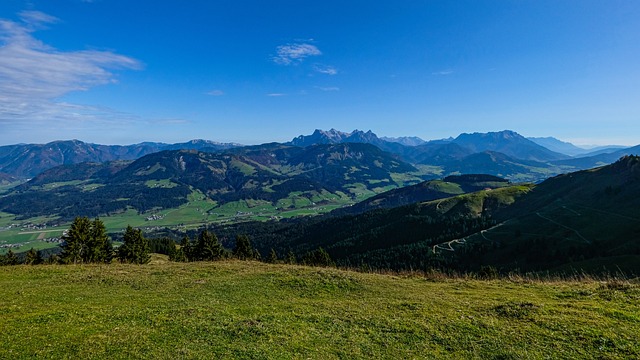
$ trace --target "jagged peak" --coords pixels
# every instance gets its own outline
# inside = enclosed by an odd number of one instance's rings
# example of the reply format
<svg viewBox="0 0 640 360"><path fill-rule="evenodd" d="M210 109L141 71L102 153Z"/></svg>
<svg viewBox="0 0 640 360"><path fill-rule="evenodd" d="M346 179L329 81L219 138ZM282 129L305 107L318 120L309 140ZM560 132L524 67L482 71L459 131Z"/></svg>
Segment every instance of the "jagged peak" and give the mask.
<svg viewBox="0 0 640 360"><path fill-rule="evenodd" d="M497 138L525 138L515 131L511 130L501 130L503 131L487 132L483 133L481 132L465 133L461 133L458 137L458 139L462 137L462 138L472 136L490 137Z"/></svg>

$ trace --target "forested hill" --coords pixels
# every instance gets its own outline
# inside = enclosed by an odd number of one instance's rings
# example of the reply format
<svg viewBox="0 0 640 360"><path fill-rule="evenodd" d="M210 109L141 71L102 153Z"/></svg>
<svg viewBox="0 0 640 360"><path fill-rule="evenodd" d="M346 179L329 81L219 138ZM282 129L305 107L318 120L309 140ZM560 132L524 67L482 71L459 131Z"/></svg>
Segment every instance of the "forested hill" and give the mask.
<svg viewBox="0 0 640 360"><path fill-rule="evenodd" d="M338 215L357 214L376 209L383 208L393 208L420 202L424 202L481 190L486 189L493 189L508 186L510 183L506 180L492 175L472 174L466 175L452 175L439 180L431 180L422 182L418 184L391 190L374 196L351 206L333 211L332 215Z"/></svg>
<svg viewBox="0 0 640 360"><path fill-rule="evenodd" d="M25 218L44 215L59 215L66 219L79 215L91 216L106 215L132 208L140 212L156 209L175 208L187 202L187 197L196 191L215 202L212 207L234 201L250 199L274 203L294 193L311 198L317 195L339 197L350 196L353 186L368 189L398 186L393 177L397 175L405 175L417 171L414 167L399 160L394 156L368 144L327 144L303 148L281 145L267 145L243 149L235 152L216 153L200 152L193 150L172 150L150 154L130 163L118 162L103 164L85 164L58 167L45 172L0 199L0 210L19 215Z"/></svg>

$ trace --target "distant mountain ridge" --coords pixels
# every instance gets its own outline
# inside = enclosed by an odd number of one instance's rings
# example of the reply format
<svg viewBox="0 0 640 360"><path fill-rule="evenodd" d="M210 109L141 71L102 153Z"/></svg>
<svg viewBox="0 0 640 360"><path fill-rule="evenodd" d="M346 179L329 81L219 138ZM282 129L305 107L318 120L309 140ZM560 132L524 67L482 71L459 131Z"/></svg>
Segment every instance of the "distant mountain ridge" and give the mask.
<svg viewBox="0 0 640 360"><path fill-rule="evenodd" d="M589 150L576 146L573 144L568 142L562 141L553 137L529 137L526 138L550 150L567 155L572 156L577 156L588 153Z"/></svg>
<svg viewBox="0 0 640 360"><path fill-rule="evenodd" d="M427 141L415 136L405 136L403 137L380 137L380 139L384 141L398 143L407 146L416 146L421 145L426 143Z"/></svg>
<svg viewBox="0 0 640 360"><path fill-rule="evenodd" d="M220 150L235 147L240 145L230 143L226 144L205 140L193 140L185 143L169 144L148 142L130 145L104 145L88 143L77 140L70 140L66 141L56 141L45 144L25 144L0 146L0 172L5 172L15 177L24 178L33 177L43 171L59 165L89 162L100 163L117 160L134 160L148 154L164 150L185 149L200 149Z"/></svg>
<svg viewBox="0 0 640 360"><path fill-rule="evenodd" d="M518 159L538 161L542 162L547 161L566 159L568 156L550 150L532 141L513 131L505 130L506 131L483 133L463 133L453 140L453 142L470 149L474 152L482 152L486 151L499 152Z"/></svg>
<svg viewBox="0 0 640 360"><path fill-rule="evenodd" d="M552 138L526 138L516 132L508 130L485 133L464 133L454 138L426 141L416 137L389 138L379 137L371 131L354 130L350 133L332 129L328 131L317 129L310 135L301 135L282 145L305 148L316 145L329 144L356 143L370 144L382 150L395 155L404 162L419 166L424 165L432 171L427 178L433 178L438 175L445 175L472 173L485 173L506 178L515 181L541 181L551 176L566 172L579 170L610 163L625 155L637 154L635 148L617 149L605 148L573 158L568 154L577 151L574 145ZM215 142L206 140L194 140L184 143L170 144L151 142L123 146L91 144L76 140L66 141L57 141L46 144L25 144L0 146L0 172L19 179L32 178L41 172L59 165L87 162L100 163L121 160L135 160L145 155L165 150L193 149L208 152L216 152L246 148L240 144ZM544 143L560 152L551 150L535 142Z"/></svg>
<svg viewBox="0 0 640 360"><path fill-rule="evenodd" d="M553 137L528 137L528 139L550 150L575 157L594 156L603 153L611 153L626 148L625 146L615 145L611 145L592 147L579 147L569 142L562 141Z"/></svg>

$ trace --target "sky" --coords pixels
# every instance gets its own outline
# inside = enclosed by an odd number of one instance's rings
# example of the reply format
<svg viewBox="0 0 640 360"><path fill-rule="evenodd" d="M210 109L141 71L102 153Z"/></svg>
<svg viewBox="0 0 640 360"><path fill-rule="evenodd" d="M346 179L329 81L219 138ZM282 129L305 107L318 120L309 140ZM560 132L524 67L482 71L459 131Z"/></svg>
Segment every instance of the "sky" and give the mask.
<svg viewBox="0 0 640 360"><path fill-rule="evenodd" d="M131 144L145 141L176 142L198 139L249 144L291 140L296 135L313 133L314 129L371 130L380 136L418 136L429 141L469 132L513 130L525 136L551 136L580 145L640 144L640 1L598 0L441 0L364 1L246 0L1 0L0 5L0 145L73 139L102 144Z"/></svg>

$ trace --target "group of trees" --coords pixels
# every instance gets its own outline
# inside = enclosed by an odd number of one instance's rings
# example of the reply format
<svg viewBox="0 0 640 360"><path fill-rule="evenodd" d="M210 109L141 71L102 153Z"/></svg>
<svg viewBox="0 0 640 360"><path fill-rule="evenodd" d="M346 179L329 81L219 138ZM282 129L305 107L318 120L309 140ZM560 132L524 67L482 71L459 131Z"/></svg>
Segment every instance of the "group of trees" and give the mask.
<svg viewBox="0 0 640 360"><path fill-rule="evenodd" d="M199 233L195 242L192 242L186 234L182 239L179 247L174 247L174 250L169 254L170 260L182 262L201 261L214 261L232 257L242 260L247 260L260 259L260 253L252 247L249 238L245 235L238 235L236 238L236 244L231 254L224 248L215 234L206 229Z"/></svg>
<svg viewBox="0 0 640 360"><path fill-rule="evenodd" d="M123 244L118 249L117 254L119 261L123 263L144 264L150 262L150 247L149 240L144 237L140 229L134 229L130 226L128 226L125 231L123 238Z"/></svg>
<svg viewBox="0 0 640 360"><path fill-rule="evenodd" d="M4 256L0 256L0 265L14 265L22 263L31 264L51 263L72 264L101 263L111 263L115 257L122 263L144 264L149 262L151 251L167 254L170 260L180 262L207 261L214 261L233 258L240 260L254 260L272 263L302 264L312 266L336 266L329 254L321 247L303 254L299 261L297 256L290 250L281 260L273 247L264 259L258 250L252 246L250 239L247 235L236 235L234 248L230 251L225 249L215 234L207 229L202 230L193 242L186 234L178 246L171 238L146 239L141 230L128 226L124 232L122 245L114 249L103 222L97 218L92 221L85 217L76 217L68 230L63 237L62 251L59 256L53 255L45 260L40 252L32 249L28 252L18 256L10 250Z"/></svg>
<svg viewBox="0 0 640 360"><path fill-rule="evenodd" d="M263 259L259 251L253 247L249 238L247 235L237 235L235 238L235 245L231 252L225 249L220 242L215 234L206 229L198 234L197 239L193 242L185 235L179 245L169 254L170 260L181 262L202 261L214 261L224 259L233 258L241 260L251 260L264 261L268 263L277 263L281 262L289 264L295 264L300 263L309 266L336 266L328 253L321 247L305 253L299 262L296 256L293 252L289 251L282 261L272 247L267 257Z"/></svg>
<svg viewBox="0 0 640 360"><path fill-rule="evenodd" d="M5 255L0 255L0 266L9 265L14 265L25 264L29 265L50 264L56 263L59 259L55 256L50 256L46 258L42 251L31 248L30 250L24 253L14 253L10 248Z"/></svg>
<svg viewBox="0 0 640 360"><path fill-rule="evenodd" d="M149 242L143 235L141 229L133 229L130 225L126 228L121 246L114 249L103 222L97 218L92 221L85 217L76 217L67 231L63 236L62 251L58 257L50 256L48 262L52 263L57 259L59 263L64 264L111 263L115 256L121 262L126 263L143 264L150 261L150 247ZM16 255L10 251L1 259L0 263L10 265L21 263L32 264L39 264L45 262L41 254L32 249L24 255L24 261L20 261Z"/></svg>
<svg viewBox="0 0 640 360"><path fill-rule="evenodd" d="M103 222L97 218L91 222L87 217L76 217L66 234L62 237L64 241L60 258L61 262L67 264L90 263L110 263L113 257L113 246L108 236Z"/></svg>
<svg viewBox="0 0 640 360"><path fill-rule="evenodd" d="M60 256L61 262L66 264L89 263L110 263L115 255L120 262L127 263L143 264L148 262L150 258L149 254L150 250L149 241L145 239L140 229L133 229L130 225L126 229L123 238L123 244L115 251L108 236L103 222L97 218L91 222L87 217L76 217L67 233L63 237L62 252Z"/></svg>
<svg viewBox="0 0 640 360"><path fill-rule="evenodd" d="M0 265L16 265L20 263L20 261L14 252L10 249L9 249L7 253L4 255L0 255Z"/></svg>

